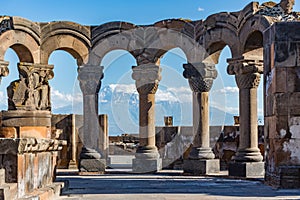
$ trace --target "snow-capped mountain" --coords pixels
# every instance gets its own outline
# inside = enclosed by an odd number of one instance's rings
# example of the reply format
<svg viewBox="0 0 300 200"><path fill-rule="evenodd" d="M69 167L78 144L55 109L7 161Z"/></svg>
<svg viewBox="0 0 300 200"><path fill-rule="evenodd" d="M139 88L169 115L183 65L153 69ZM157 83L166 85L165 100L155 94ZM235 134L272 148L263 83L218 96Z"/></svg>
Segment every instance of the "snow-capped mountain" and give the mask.
<svg viewBox="0 0 300 200"><path fill-rule="evenodd" d="M123 85L111 84L113 85L103 86L99 93L99 113L108 115L109 123L109 135L119 135L123 133L138 133L139 105L139 100L135 85ZM182 94L184 95L177 94L172 90L165 88L161 88L156 94L156 126L163 126L164 122L164 116L173 116L173 121L174 125L192 126L192 105L191 100L185 100L181 97L185 95L187 96L192 94ZM231 125L233 124L233 114L226 113L219 109L210 106L210 125L220 125L224 124ZM82 105L81 101L67 106L53 109L53 113L58 113L62 114L65 113L82 112ZM183 89L178 92L184 93Z"/></svg>

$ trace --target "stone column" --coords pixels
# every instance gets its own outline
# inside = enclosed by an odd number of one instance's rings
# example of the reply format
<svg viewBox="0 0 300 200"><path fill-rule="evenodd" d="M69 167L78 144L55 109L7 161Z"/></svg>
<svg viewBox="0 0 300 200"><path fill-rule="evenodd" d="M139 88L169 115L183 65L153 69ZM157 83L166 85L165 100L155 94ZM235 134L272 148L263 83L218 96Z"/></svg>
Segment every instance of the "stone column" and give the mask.
<svg viewBox="0 0 300 200"><path fill-rule="evenodd" d="M98 147L98 141L100 129L98 118L98 93L101 86L101 80L103 77L103 67L97 66L86 65L78 69L78 79L80 82L80 87L82 91L83 95L83 113L84 117L83 122L83 134L81 138L83 145L82 151L80 155L79 168L80 172L97 172L102 173L105 171L106 165L105 159L101 159L101 153Z"/></svg>
<svg viewBox="0 0 300 200"><path fill-rule="evenodd" d="M108 160L109 150L109 144L108 127L108 115L106 114L103 114L99 115L99 120L100 128L99 139L98 144L99 142L99 148L102 153L104 159Z"/></svg>
<svg viewBox="0 0 300 200"><path fill-rule="evenodd" d="M76 131L76 118L75 114L71 114L72 131L71 136L71 159L69 163L69 169L77 169L77 148Z"/></svg>
<svg viewBox="0 0 300 200"><path fill-rule="evenodd" d="M136 82L136 86L139 94L139 146L136 152L135 158L133 161L133 172L141 173L154 172L158 171L162 168L161 164L161 160L156 146L155 145L155 94L157 90L159 81L161 80L160 69L156 64L149 63L151 64L143 64L133 68L133 72L132 77Z"/></svg>
<svg viewBox="0 0 300 200"><path fill-rule="evenodd" d="M209 119L209 92L212 86L214 80L217 76L217 72L214 64L206 63L190 63L184 65L184 77L188 79L191 88L193 92L193 124L194 138L191 151L188 159L184 161L184 172L196 175L203 175L220 171L219 163L219 160L215 159L215 155L214 155L210 146Z"/></svg>
<svg viewBox="0 0 300 200"><path fill-rule="evenodd" d="M263 158L258 147L258 135L257 128L258 130L257 115L257 88L259 84L260 80L260 75L263 71L263 62L255 60L247 60L243 58L237 59L229 59L228 73L235 75L237 85L239 88L239 92L240 128L239 145L238 150L236 154L233 158L233 162L229 166L229 175L232 176L248 177L255 176L260 176L264 175L264 163L262 162Z"/></svg>

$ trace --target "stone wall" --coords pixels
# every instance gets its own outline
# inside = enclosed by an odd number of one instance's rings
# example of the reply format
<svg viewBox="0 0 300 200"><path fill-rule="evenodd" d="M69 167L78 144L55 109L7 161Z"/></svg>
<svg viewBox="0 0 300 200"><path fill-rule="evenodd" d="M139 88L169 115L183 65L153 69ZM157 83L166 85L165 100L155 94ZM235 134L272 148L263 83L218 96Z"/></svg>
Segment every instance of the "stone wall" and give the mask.
<svg viewBox="0 0 300 200"><path fill-rule="evenodd" d="M222 170L227 170L230 162L232 161L232 158L236 153L238 149L239 143L239 137L240 133L239 128L241 128L237 125L233 126L225 126L219 135L218 139L213 148L213 150L216 156L216 158L220 159L220 166ZM258 126L258 146L262 155L263 157L264 155L264 126Z"/></svg>
<svg viewBox="0 0 300 200"><path fill-rule="evenodd" d="M67 115L59 114L53 114L51 120L52 127L57 129L61 129L62 133L60 134L59 139L67 141L67 145L63 147L58 156L59 160L57 168L69 168L70 162L72 159L72 155L73 151L72 146L73 141L72 140L72 115L66 114ZM75 133L76 135L75 140L76 152L73 152L77 155L76 157L75 164L79 162L78 161L79 156L82 146L81 140L80 140L79 136L82 131L83 120L83 116L81 115L75 115L75 128L76 132Z"/></svg>
<svg viewBox="0 0 300 200"><path fill-rule="evenodd" d="M0 138L0 168L5 169L5 181L0 182L0 190L5 191L1 193L0 199L14 199L27 197L36 198L40 197L41 194L47 199L51 199L59 196L62 183L53 183L55 180L55 173L57 157L57 153L65 142L56 140L46 139L37 139L33 138L21 139L10 139ZM17 188L14 190L3 190L7 184L10 184L9 188Z"/></svg>
<svg viewBox="0 0 300 200"><path fill-rule="evenodd" d="M52 114L51 123L52 129L56 129L63 130L59 137L60 140L67 140L67 145L63 147L58 156L58 165L57 167L62 169L65 168L77 168L78 166L79 155L80 155L83 144L81 139L83 132L83 115L75 115L72 118L72 114ZM106 115L99 115L99 120L100 128L98 146L103 155L102 156L106 158L108 153L108 123ZM73 141L72 137L73 131L75 135L75 140ZM72 127L74 124L74 131Z"/></svg>
<svg viewBox="0 0 300 200"><path fill-rule="evenodd" d="M282 22L276 23L264 33L265 42L264 46L265 50L264 59L264 67L265 119L266 158L266 171L265 178L267 184L277 187L288 188L300 188L300 109L300 34L300 22Z"/></svg>

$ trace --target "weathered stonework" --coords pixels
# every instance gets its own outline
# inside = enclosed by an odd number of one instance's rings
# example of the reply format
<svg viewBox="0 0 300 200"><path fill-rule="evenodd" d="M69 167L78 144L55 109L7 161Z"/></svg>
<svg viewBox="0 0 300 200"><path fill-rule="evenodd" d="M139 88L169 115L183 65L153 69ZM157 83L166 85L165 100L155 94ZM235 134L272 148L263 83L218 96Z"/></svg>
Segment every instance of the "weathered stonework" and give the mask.
<svg viewBox="0 0 300 200"><path fill-rule="evenodd" d="M300 112L299 89L298 85L300 80L299 75L299 56L300 22L292 22L286 23L276 23L265 32L265 61L264 77L266 81L264 85L265 89L265 128L266 150L266 170L265 179L267 184L277 187L284 188L300 188L300 153L299 149L300 143L300 121L299 116Z"/></svg>
<svg viewBox="0 0 300 200"><path fill-rule="evenodd" d="M133 172L140 173L145 173L154 172L158 171L162 169L162 161L159 155L157 147L155 145L155 94L157 90L159 81L162 79L160 73L161 69L153 63L148 63L133 67L132 77L136 82L137 91L139 92L139 146L137 149L135 157L137 157L133 161Z"/></svg>
<svg viewBox="0 0 300 200"><path fill-rule="evenodd" d="M48 80L53 77L52 66L48 64L49 57L54 50L65 50L77 60L78 68L78 78L83 95L83 134L79 136L84 146L80 156L83 163L79 163L83 171L104 171L105 163L99 164L105 153L99 148L99 134L100 128L98 116L98 94L103 76L103 68L99 66L106 53L116 49L124 49L131 53L136 59L138 66L133 69L133 75L140 97L140 146L136 153L135 168L137 172L153 172L159 170L161 166L158 150L155 146L155 121L154 116L155 94L160 78L159 60L169 49L180 48L186 54L188 64L184 66L184 75L188 80L193 93L193 131L194 137L192 150L189 155L190 162L197 162L186 166L189 171L199 175L198 166L209 166L207 159L211 163L214 157L209 144L208 93L217 74L214 65L218 63L219 57L223 48L228 44L233 59L229 59L228 73L236 76L236 81L240 91L240 116L241 132L240 145L234 159L238 166L244 166L245 172L240 176L247 176L247 166L251 166L251 176L253 167L259 165L258 170L263 165L257 142L257 116L256 95L261 73L264 69L265 83L265 109L267 164L266 178L268 183L288 187L299 187L296 174L298 166L298 144L299 86L299 32L298 23L292 22L280 25L274 22L298 20L299 14L291 11L295 0L283 0L278 4L270 2L260 5L256 2L250 3L239 12L224 12L211 15L205 20L194 21L178 19L162 20L151 25L139 26L125 22L112 22L96 26L85 26L71 22L54 22L44 23L32 22L23 18L6 16L0 17L0 78L8 74L7 63L4 59L6 50L11 47L20 59L19 70L20 79L12 83L8 89L9 111L3 113L3 121L0 136L8 138L52 138L50 114L51 109ZM199 172L204 174L210 170L206 169ZM275 26L266 31L273 23ZM263 48L266 52L263 59ZM236 170L232 167L234 176ZM74 160L75 152L71 158Z"/></svg>
<svg viewBox="0 0 300 200"><path fill-rule="evenodd" d="M49 190L48 194L48 198L51 199L60 195L60 188L64 185L61 183L53 183L55 180L55 175L57 152L65 145L65 141L61 141L48 139L37 139L33 138L23 139L6 139L0 138L0 168L5 168L5 184L16 184L16 195L11 193L15 191L7 191L11 197L15 195L12 199L27 197L37 197L41 194L45 195L45 191ZM0 196L1 199L5 196ZM0 184L1 189L2 184Z"/></svg>
<svg viewBox="0 0 300 200"><path fill-rule="evenodd" d="M53 65L40 65L29 63L22 63L22 62L18 64L18 68L20 79L12 82L7 89L8 99L8 110L24 110L28 111L43 110L51 110L50 93L50 87L48 81L54 77L53 70Z"/></svg>
<svg viewBox="0 0 300 200"><path fill-rule="evenodd" d="M83 95L84 108L83 110L84 114L83 125L83 133L81 138L83 145L83 151L80 152L79 170L85 172L96 172L97 169L99 173L104 173L106 166L105 159L101 159L103 152L97 152L99 138L100 126L98 118L98 93L101 86L101 80L103 77L103 67L87 65L79 68L78 74L78 78ZM98 163L103 163L98 165L102 167L97 167Z"/></svg>
<svg viewBox="0 0 300 200"><path fill-rule="evenodd" d="M196 175L203 175L211 173L219 172L220 167L219 160L214 159L215 157L210 146L209 125L209 108L208 101L209 91L212 87L213 81L217 76L217 72L215 69L215 65L210 63L190 63L183 66L185 70L183 73L184 77L188 79L190 87L193 92L193 135L194 133L193 145L189 155L189 159L185 160L183 166L184 172L189 173Z"/></svg>

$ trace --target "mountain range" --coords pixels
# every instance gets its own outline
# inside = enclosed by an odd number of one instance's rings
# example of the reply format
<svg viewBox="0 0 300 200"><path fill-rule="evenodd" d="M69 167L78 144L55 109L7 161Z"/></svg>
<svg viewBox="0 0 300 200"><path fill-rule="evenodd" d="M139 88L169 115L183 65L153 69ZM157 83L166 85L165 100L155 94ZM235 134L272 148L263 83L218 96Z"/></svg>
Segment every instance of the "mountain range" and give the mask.
<svg viewBox="0 0 300 200"><path fill-rule="evenodd" d="M138 93L136 91L134 86L132 87L129 86L125 87L114 85L110 85L103 87L99 93L99 113L108 115L109 125L109 135L120 135L123 133L138 133L139 105ZM173 124L176 126L192 126L192 103L187 101L185 103L175 99L173 94L168 91L160 91L164 94L164 98L156 97L156 105L155 110L156 118L156 126L164 126L164 116L173 116ZM210 107L210 125L233 125L233 118L234 114L228 113L214 107ZM59 114L78 113L82 110L82 102L78 102L71 105L53 109L53 113ZM169 98L165 97L169 94Z"/></svg>

